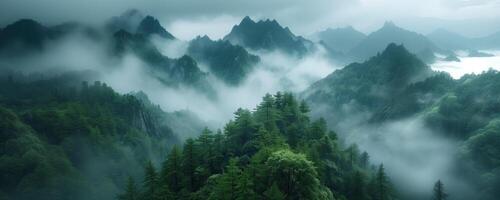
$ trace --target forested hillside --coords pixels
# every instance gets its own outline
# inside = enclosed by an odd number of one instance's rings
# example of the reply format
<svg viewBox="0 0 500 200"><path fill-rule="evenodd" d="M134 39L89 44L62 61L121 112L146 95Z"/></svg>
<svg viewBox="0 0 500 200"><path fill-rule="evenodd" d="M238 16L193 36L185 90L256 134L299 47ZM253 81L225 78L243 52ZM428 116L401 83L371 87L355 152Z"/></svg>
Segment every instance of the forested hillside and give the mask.
<svg viewBox="0 0 500 200"><path fill-rule="evenodd" d="M266 95L254 111L239 108L234 114L234 119L229 121L222 130L214 132L206 128L198 138L187 140L183 146L174 146L165 160L160 166L150 163L145 166L144 175L141 179L129 178L127 186L119 197L123 200L146 199L268 199L276 200L289 199L394 199L396 194L381 164L372 165L366 152L360 152L355 145L347 147L339 141L335 132L329 131L324 120L311 121L308 115L309 109L305 102L299 102L289 93L277 93L273 95Z"/></svg>
<svg viewBox="0 0 500 200"><path fill-rule="evenodd" d="M498 144L498 124L500 107L498 100L500 95L499 84L500 75L498 71L492 70L476 75L467 75L455 80L446 73L433 71L415 56L407 51L404 46L390 44L382 54L378 55L363 63L353 63L331 74L327 77L311 86L303 95L307 101L313 105L314 116L324 116L333 127L345 126L353 128L357 125L364 125L369 124L375 127L382 126L382 124L400 120L416 118L423 120L425 126L434 131L436 135L460 141L459 145L461 149L458 156L461 165L457 167L463 177L467 177L481 192L481 199L494 199L499 194L497 189L500 178L498 161L500 151Z"/></svg>
<svg viewBox="0 0 500 200"><path fill-rule="evenodd" d="M0 78L0 156L0 198L6 199L112 199L122 184L123 179L129 175L138 176L144 162L148 160L160 160L171 146L180 142L179 137L175 133L184 132L189 135L189 129L173 131L170 126L183 127L168 119L178 118L175 115L163 112L159 107L146 101L141 101L132 94L120 95L104 83L98 81L91 83L84 81L95 74L89 73L69 73L51 78L45 78L41 75L28 76L13 73ZM201 130L201 125L197 125L195 120L191 120L192 126L197 132Z"/></svg>

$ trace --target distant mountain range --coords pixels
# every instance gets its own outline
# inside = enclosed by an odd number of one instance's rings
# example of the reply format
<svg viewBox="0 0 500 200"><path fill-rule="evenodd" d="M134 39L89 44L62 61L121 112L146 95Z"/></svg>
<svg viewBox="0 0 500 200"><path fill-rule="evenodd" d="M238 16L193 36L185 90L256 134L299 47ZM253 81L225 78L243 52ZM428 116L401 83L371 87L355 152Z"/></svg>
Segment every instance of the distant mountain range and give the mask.
<svg viewBox="0 0 500 200"><path fill-rule="evenodd" d="M365 34L356 30L352 26L348 26L343 28L337 28L333 29L329 28L323 31L319 32L314 35L317 39L321 41L330 48L334 50L346 53L353 48L358 44L364 39L367 38Z"/></svg>
<svg viewBox="0 0 500 200"><path fill-rule="evenodd" d="M430 54L442 51L431 41L423 35L413 32L404 29L397 26L391 22L386 22L383 27L376 31L370 34L349 51L349 54L360 60L364 60L382 51L388 44L393 43L400 44L404 44L407 49L411 52L416 54L422 59L427 62L433 62L432 56L425 56L425 54Z"/></svg>
<svg viewBox="0 0 500 200"><path fill-rule="evenodd" d="M47 27L33 20L23 19L0 29L0 52L5 55L23 55L28 51L42 51L48 43L59 40L75 32L80 32L94 39L99 39L104 44L102 39L111 38L113 54L118 55L126 52L135 54L151 67L152 71L161 72L155 74L162 82L172 85L197 85L205 87L210 84L202 83L209 72L229 85L238 85L261 59L249 52L258 51L264 52L273 51L280 51L293 56L300 57L315 52L317 45L324 46L332 60L347 63L355 61L363 61L382 52L389 43L403 44L412 53L427 63L432 63L437 59L435 53L443 54L446 60L458 60L451 50L464 49L470 50L469 56L492 56L476 49L500 47L500 34L493 34L487 37L470 39L444 30L438 30L426 36L421 34L403 29L390 22L385 23L383 27L372 33L366 35L350 27L325 30L316 34L319 42L315 43L291 32L290 28L281 26L276 20L263 20L255 21L247 16L237 25L221 40L214 41L207 37L199 37L189 41L187 55L180 58L169 58L161 53L150 39L150 35L169 40L178 40L162 26L158 20L152 16L144 15L136 10L130 10L105 22L104 32L98 27L85 26L77 23L67 23L56 26ZM205 72L198 67L198 62L208 65L209 71Z"/></svg>
<svg viewBox="0 0 500 200"><path fill-rule="evenodd" d="M446 30L442 29L438 29L426 36L435 43L442 48L453 50L471 50L498 49L500 46L500 32L495 33L482 37L478 37L474 38L466 37L456 33Z"/></svg>

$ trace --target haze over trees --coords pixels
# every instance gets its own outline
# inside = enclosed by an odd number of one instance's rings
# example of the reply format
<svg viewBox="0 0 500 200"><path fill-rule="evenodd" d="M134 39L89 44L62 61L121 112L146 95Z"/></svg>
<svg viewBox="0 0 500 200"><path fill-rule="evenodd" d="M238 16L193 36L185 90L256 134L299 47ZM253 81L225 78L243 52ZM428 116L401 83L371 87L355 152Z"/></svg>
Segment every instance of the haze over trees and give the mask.
<svg viewBox="0 0 500 200"><path fill-rule="evenodd" d="M438 199L468 199L495 200L500 194L500 73L494 69L453 79L447 72L434 71L428 64L447 60L457 62L466 57L482 58L496 56L484 48L499 48L497 34L478 38L469 38L443 29L426 35L400 28L390 21L370 34L361 33L353 27L326 30L317 34L317 41L306 39L274 19L253 20L247 15L222 38L214 39L202 34L184 41L183 36L162 26L163 19L130 10L99 25L88 25L77 22L49 25L30 19L20 19L0 28L0 199L45 199L49 200L82 199L158 200L169 199L226 199L235 200L256 199L289 200L310 199L347 200ZM335 63L351 63L344 66Z"/></svg>

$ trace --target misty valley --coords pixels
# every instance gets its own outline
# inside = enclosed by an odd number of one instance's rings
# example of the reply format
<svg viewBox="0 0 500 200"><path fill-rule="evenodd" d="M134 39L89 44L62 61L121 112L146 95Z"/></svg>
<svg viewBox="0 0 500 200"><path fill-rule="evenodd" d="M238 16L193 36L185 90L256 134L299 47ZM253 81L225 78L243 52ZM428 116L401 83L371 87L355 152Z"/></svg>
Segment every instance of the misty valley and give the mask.
<svg viewBox="0 0 500 200"><path fill-rule="evenodd" d="M362 31L351 25L309 30L310 34L295 33L295 23L262 14L242 14L235 24L232 17L203 17L196 23L184 15L185 21L168 21L152 12L124 8L92 23L82 20L66 20L50 23L43 17L10 17L0 25L0 200L83 200L106 199L131 200L379 200L446 200L496 200L500 198L500 32L479 36L468 36L440 26L422 33L392 21L385 21L369 31ZM222 22L230 29L218 29ZM249 2L247 10L252 10L254 5ZM199 3L197 11L206 3ZM215 13L219 9L208 6Z"/></svg>

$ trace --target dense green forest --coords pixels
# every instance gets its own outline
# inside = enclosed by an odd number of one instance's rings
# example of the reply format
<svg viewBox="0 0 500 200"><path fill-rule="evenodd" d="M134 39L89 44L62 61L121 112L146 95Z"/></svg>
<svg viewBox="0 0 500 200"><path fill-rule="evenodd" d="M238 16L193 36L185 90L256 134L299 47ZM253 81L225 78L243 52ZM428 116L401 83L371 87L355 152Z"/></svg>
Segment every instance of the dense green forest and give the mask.
<svg viewBox="0 0 500 200"><path fill-rule="evenodd" d="M495 45L496 35L473 39L444 32L424 35L401 28L388 21L380 29L368 34L362 33L353 28L329 29L318 34L318 41L313 41L296 34L273 19L245 17L228 32L215 37L188 35L191 21L164 24L168 29L183 27L187 30L166 30L156 17L130 10L99 25L71 22L54 25L42 20L20 19L0 29L0 200L56 200L77 199L161 200L170 199L193 200L241 200L250 199L277 200L324 200L466 199L496 200L500 194L500 72L492 70L455 79L445 72L434 71L427 63L494 56L474 47ZM422 141L451 148L430 148L417 141L421 137L429 137ZM427 159L443 149L450 150L437 159ZM416 120L420 126L412 126L404 121ZM401 129L386 126L398 122ZM408 137L407 132L416 132L417 137ZM460 46L467 54L455 52ZM338 63L351 63L340 69ZM217 20L211 27L221 26ZM436 165L421 165L429 161ZM374 140L363 144L365 138ZM425 177L418 180L411 179L417 176ZM295 88L303 91L286 91Z"/></svg>
<svg viewBox="0 0 500 200"><path fill-rule="evenodd" d="M165 113L156 105L150 103L142 93L119 95L104 83L99 82L89 83L83 80L95 74L80 72L76 73L68 73L53 77L38 75L29 76L13 73L0 79L0 191L0 199L112 199L122 184L123 179L129 175L140 176L142 165L148 160L159 160L165 156L165 152L174 144L180 143L179 135L169 127L172 126L187 135L200 131L202 126L196 124L195 118L190 118L189 114ZM178 124L184 120L191 120L191 129Z"/></svg>
<svg viewBox="0 0 500 200"><path fill-rule="evenodd" d="M461 176L468 177L481 192L480 197L484 199L494 199L499 195L500 171L499 165L500 145L498 146L500 129L498 125L500 106L500 71L490 70L476 75L472 74L463 76L459 79L454 79L447 73L433 71L413 54L409 53L403 45L390 44L385 51L363 63L353 63L331 74L327 77L311 86L303 95L310 104L317 106L315 115L327 117L328 123L334 127L347 122L352 123L378 125L397 120L412 118L422 119L427 127L431 128L435 133L458 141L461 149L459 153L460 161L459 169ZM364 115L358 118L351 116Z"/></svg>
<svg viewBox="0 0 500 200"><path fill-rule="evenodd" d="M329 131L323 118L312 122L308 115L309 109L305 102L299 102L289 93L277 93L273 95L266 95L255 110L238 109L234 114L234 118L226 124L223 131L212 131L206 128L199 137L186 140L183 146L174 146L160 167L150 163L145 166L143 179L128 178L128 184L118 198L123 200L146 199L290 199L351 199L355 200L370 199L376 200L395 199L397 193L393 188L382 164L375 166L370 163L368 153L359 151L356 145L346 147L339 141L335 132Z"/></svg>

